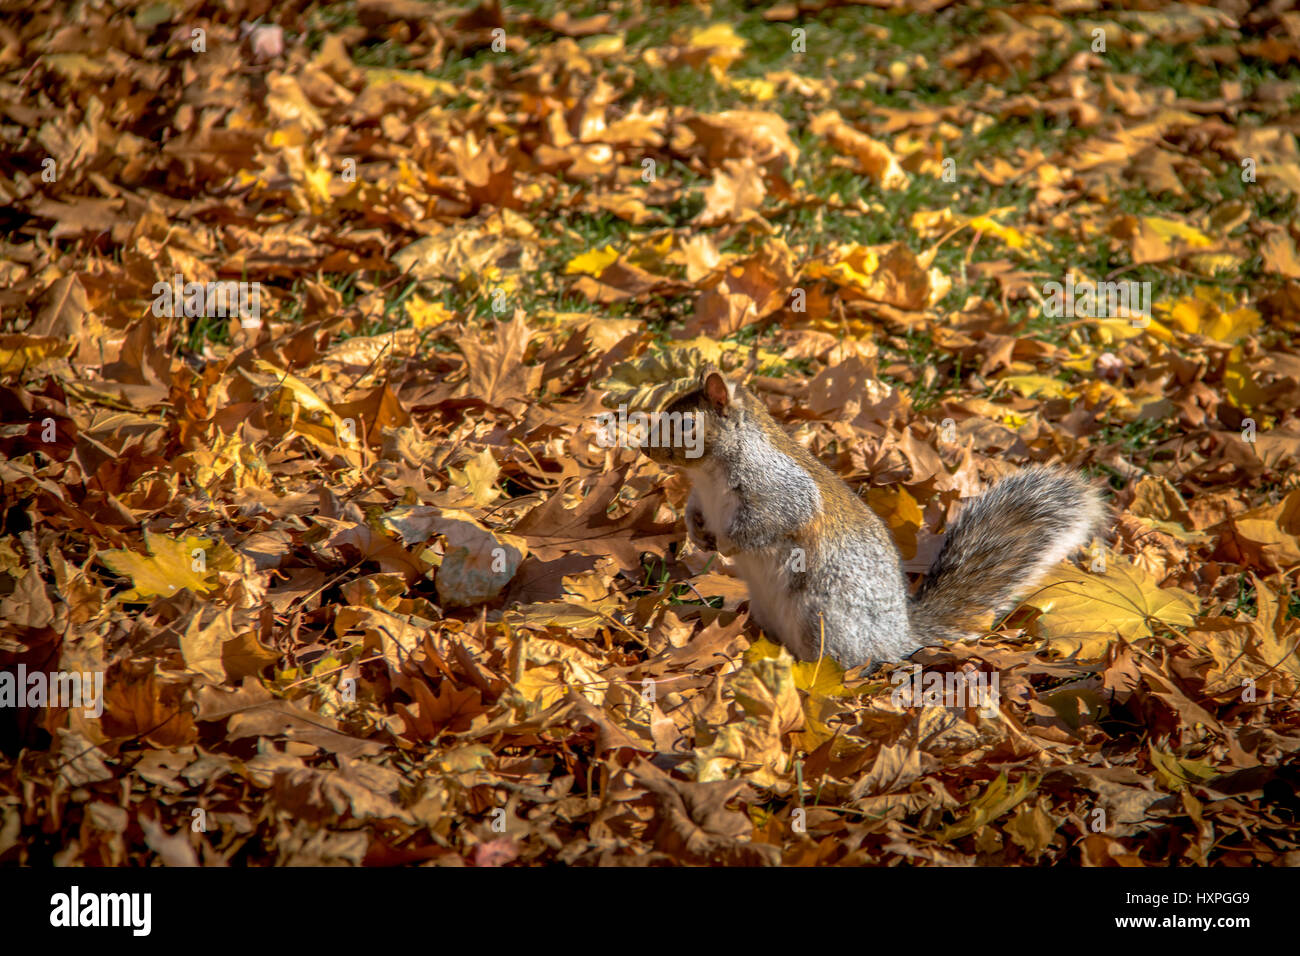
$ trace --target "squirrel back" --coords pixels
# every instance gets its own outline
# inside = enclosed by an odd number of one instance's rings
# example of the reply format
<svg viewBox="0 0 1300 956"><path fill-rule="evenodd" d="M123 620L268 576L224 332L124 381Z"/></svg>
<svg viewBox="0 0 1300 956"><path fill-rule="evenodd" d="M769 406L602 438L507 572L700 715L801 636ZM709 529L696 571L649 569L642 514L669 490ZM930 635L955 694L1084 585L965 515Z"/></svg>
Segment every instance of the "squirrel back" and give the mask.
<svg viewBox="0 0 1300 956"><path fill-rule="evenodd" d="M829 655L845 667L905 657L923 645L966 636L976 628L976 620L1029 588L1047 569L1090 539L1104 512L1097 492L1081 479L1061 470L1033 466L997 483L989 492L966 505L953 523L939 555L914 596L910 597L898 550L886 525L849 486L780 427L756 395L707 368L696 387L674 400L661 413L690 423L690 440L642 447L652 460L684 470L693 482L687 509L687 530L698 545L732 558L749 589L751 617L767 632L804 660Z"/></svg>

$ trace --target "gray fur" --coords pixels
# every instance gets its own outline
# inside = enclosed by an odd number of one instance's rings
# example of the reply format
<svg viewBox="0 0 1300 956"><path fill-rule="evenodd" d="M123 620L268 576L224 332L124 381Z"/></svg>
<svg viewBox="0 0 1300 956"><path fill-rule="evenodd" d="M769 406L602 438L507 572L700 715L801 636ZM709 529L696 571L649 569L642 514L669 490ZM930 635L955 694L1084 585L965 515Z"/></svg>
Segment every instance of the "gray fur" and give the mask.
<svg viewBox="0 0 1300 956"><path fill-rule="evenodd" d="M727 505L702 516L706 544L735 559L737 571L749 588L751 617L770 636L786 645L797 658L812 660L824 654L849 667L876 661L898 661L924 645L965 637L973 631L965 622L990 610L1000 610L1092 535L1103 512L1095 490L1068 473L1033 468L1004 480L964 508L949 530L945 545L914 598L910 598L898 551L884 523L854 495L848 522L830 524L819 540L802 544L799 532L817 512L822 500L813 478L796 462L776 450L750 442L733 467L721 469L717 476ZM691 510L699 511L706 480L693 488ZM724 529L715 544L710 536L720 525ZM717 520L729 510L730 520Z"/></svg>
<svg viewBox="0 0 1300 956"><path fill-rule="evenodd" d="M1096 491L1079 478L1061 470L1031 467L996 484L988 493L966 505L947 532L945 544L914 598L910 598L898 551L886 525L843 481L780 428L752 392L705 373L700 388L675 399L668 409L702 413L707 424L706 454L694 460L675 449L650 451L653 458L686 470L693 482L687 509L688 533L696 543L732 558L749 591L751 615L763 630L805 660L827 655L846 667L906 657L925 644L964 637L974 631L973 620L1024 593L1051 567L1092 537L1104 512Z"/></svg>
<svg viewBox="0 0 1300 956"><path fill-rule="evenodd" d="M851 536L813 554L806 573L791 575L788 593L800 611L802 622L802 646L790 650L802 659L816 659L823 653L849 666L874 660L903 658L918 647L911 634L908 616L907 585L894 543L872 536Z"/></svg>
<svg viewBox="0 0 1300 956"><path fill-rule="evenodd" d="M790 457L765 443L749 443L740 448L735 458L730 459L729 478L739 503L725 532L737 550L748 551L771 547L778 544L783 536L812 520L821 511L821 496L812 477Z"/></svg>

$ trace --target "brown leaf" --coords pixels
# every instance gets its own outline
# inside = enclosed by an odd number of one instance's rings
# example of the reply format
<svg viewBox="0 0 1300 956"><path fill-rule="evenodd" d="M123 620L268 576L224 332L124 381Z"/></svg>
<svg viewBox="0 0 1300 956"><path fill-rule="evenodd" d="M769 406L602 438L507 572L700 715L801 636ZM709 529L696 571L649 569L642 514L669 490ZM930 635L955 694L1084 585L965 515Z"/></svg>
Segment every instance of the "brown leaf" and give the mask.
<svg viewBox="0 0 1300 956"><path fill-rule="evenodd" d="M661 549L677 537L674 524L655 523L653 519L662 499L659 493L643 498L619 518L611 518L608 513L622 486L626 469L603 474L588 491L576 509L564 508L562 493L556 493L521 518L511 530L527 539L530 551L542 560L556 559L575 552L596 555L612 555L626 568L638 567L641 552Z"/></svg>

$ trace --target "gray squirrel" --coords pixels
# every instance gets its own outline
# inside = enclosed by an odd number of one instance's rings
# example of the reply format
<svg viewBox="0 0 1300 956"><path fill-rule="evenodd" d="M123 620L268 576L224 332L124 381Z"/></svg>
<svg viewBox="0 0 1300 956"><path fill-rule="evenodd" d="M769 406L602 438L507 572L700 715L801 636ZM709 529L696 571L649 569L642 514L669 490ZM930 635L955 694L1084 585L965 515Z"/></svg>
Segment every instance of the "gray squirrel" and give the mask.
<svg viewBox="0 0 1300 956"><path fill-rule="evenodd" d="M686 513L687 532L697 545L731 558L749 590L751 616L766 634L784 645L799 659L814 660L825 654L847 668L871 662L898 661L924 646L971 635L972 621L991 610L1001 610L1093 535L1105 514L1098 492L1080 477L1058 469L1034 466L1004 479L965 506L948 529L942 548L916 593L910 597L898 550L886 525L851 488L781 428L753 392L706 367L693 388L669 402L660 414L691 423L689 440L642 445L642 451L657 463L682 469L693 482Z"/></svg>

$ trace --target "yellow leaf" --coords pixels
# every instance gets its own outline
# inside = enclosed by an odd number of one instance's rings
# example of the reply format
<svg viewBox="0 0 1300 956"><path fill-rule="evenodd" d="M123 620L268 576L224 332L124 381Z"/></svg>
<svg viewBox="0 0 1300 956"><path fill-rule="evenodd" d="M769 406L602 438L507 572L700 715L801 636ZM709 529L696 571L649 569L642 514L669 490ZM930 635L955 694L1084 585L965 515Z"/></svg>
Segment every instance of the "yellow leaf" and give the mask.
<svg viewBox="0 0 1300 956"><path fill-rule="evenodd" d="M832 264L816 261L809 264L804 273L810 278L825 278L830 279L842 285L856 286L864 288L870 285L871 277L879 267L879 257L873 250L862 246L854 246L844 251L840 259Z"/></svg>
<svg viewBox="0 0 1300 956"><path fill-rule="evenodd" d="M412 295L406 302L405 309L412 322L413 327L417 330L436 327L454 318L456 313L440 302L424 300L420 295Z"/></svg>
<svg viewBox="0 0 1300 956"><path fill-rule="evenodd" d="M1233 302L1218 290L1208 287L1197 288L1193 295L1182 299L1175 303L1170 310L1169 323L1185 332L1205 336L1224 343L1234 344L1256 332L1261 326L1261 316L1259 312L1245 307L1226 310Z"/></svg>
<svg viewBox="0 0 1300 956"><path fill-rule="evenodd" d="M1019 804L1037 789L1039 777L1027 775L1020 777L1014 786L1009 785L1006 773L1002 771L983 794L971 802L967 816L940 830L935 836L939 842L949 842L972 833L980 827L998 818Z"/></svg>
<svg viewBox="0 0 1300 956"><path fill-rule="evenodd" d="M775 98L777 94L776 84L762 78L746 77L733 78L727 77L725 85L760 102L766 102Z"/></svg>
<svg viewBox="0 0 1300 956"><path fill-rule="evenodd" d="M1098 343L1102 345L1110 345L1117 341L1123 341L1141 336L1145 331L1165 341L1171 340L1168 331L1152 320L1146 327L1134 326L1132 318L1116 317L1108 317L1089 320L1096 330ZM1092 360L1090 356L1087 365L1076 370L1090 372Z"/></svg>
<svg viewBox="0 0 1300 956"><path fill-rule="evenodd" d="M1246 412L1253 412L1267 397L1265 390L1256 383L1254 371L1245 363L1235 359L1231 356L1225 368L1223 377L1226 390L1234 405ZM1234 354L1239 350L1233 349Z"/></svg>
<svg viewBox="0 0 1300 956"><path fill-rule="evenodd" d="M227 607L204 627L200 624L202 615L197 614L192 618L184 634L180 637L181 652L188 669L195 671L217 684L226 682L227 676L222 660L222 649L225 643L235 637L232 618L233 608Z"/></svg>
<svg viewBox="0 0 1300 956"><path fill-rule="evenodd" d="M1069 389L1068 397L1081 397L1089 408L1094 408L1104 403L1112 414L1134 411L1136 407L1123 390L1103 381L1094 379L1083 383L1076 389Z"/></svg>
<svg viewBox="0 0 1300 956"><path fill-rule="evenodd" d="M717 23L693 31L688 41L688 46L695 48L707 48L724 47L736 50L743 50L746 45L746 41L736 33L733 26L728 23Z"/></svg>
<svg viewBox="0 0 1300 956"><path fill-rule="evenodd" d="M1208 236L1191 226L1177 221L1160 217L1148 216L1142 218L1143 223L1158 237L1165 240L1174 239L1180 239L1195 247L1202 248L1214 245L1214 241Z"/></svg>
<svg viewBox="0 0 1300 956"><path fill-rule="evenodd" d="M1264 505L1233 516L1231 520L1237 547L1246 547L1255 560L1282 569L1290 569L1300 564L1300 489L1292 489L1280 502Z"/></svg>
<svg viewBox="0 0 1300 956"><path fill-rule="evenodd" d="M793 664L792 672L796 688L814 697L840 697L852 695L843 683L844 669L836 662L828 657L824 657L819 661L798 661Z"/></svg>
<svg viewBox="0 0 1300 956"><path fill-rule="evenodd" d="M1135 489L1134 500L1129 510L1134 516L1181 524L1185 529L1193 523L1185 501L1175 487L1165 478L1152 475L1145 475L1139 481Z"/></svg>
<svg viewBox="0 0 1300 956"><path fill-rule="evenodd" d="M208 551L214 544L212 539L190 536L177 540L145 531L145 544L149 554L144 555L128 550L100 552L99 558L115 573L130 577L134 587L121 596L124 601L137 602L160 596L171 596L183 589L188 589L197 594L203 594L215 587L214 570L208 570Z"/></svg>
<svg viewBox="0 0 1300 956"><path fill-rule="evenodd" d="M780 735L772 731L763 721L752 717L744 720L725 724L718 727L711 743L696 748L689 768L700 783L732 779L743 773L743 778L756 786L770 788L780 791L789 786L784 772L788 763Z"/></svg>
<svg viewBox="0 0 1300 956"><path fill-rule="evenodd" d="M1137 225L1133 238L1133 253L1135 263L1156 262L1174 256L1187 255L1188 264L1201 275L1213 275L1238 267L1241 257L1232 252L1193 254L1197 249L1207 249L1217 245L1213 239L1195 227L1175 220L1159 217L1142 217L1135 221Z"/></svg>
<svg viewBox="0 0 1300 956"><path fill-rule="evenodd" d="M280 657L278 652L265 647L258 641L254 632L250 630L237 635L231 640L224 643L222 648L221 661L228 682L238 683L245 677L259 675L264 668L277 662Z"/></svg>
<svg viewBox="0 0 1300 956"><path fill-rule="evenodd" d="M1042 375L1009 375L998 380L998 387L1005 386L1014 390L1026 398L1033 398L1041 395L1048 398L1059 398L1070 397L1073 393L1073 389L1067 384L1051 377Z"/></svg>
<svg viewBox="0 0 1300 956"><path fill-rule="evenodd" d="M47 68L56 71L68 79L78 81L86 76L96 79L112 73L114 67L108 63L77 53L46 53L43 57Z"/></svg>
<svg viewBox="0 0 1300 956"><path fill-rule="evenodd" d="M596 627L609 622L608 614L582 604L561 601L553 602L515 605L505 612L505 619L514 627L557 627L572 631L580 629Z"/></svg>
<svg viewBox="0 0 1300 956"><path fill-rule="evenodd" d="M364 73L368 87L379 87L391 84L397 84L412 92L431 98L437 96L455 97L460 91L452 83L432 78L421 72L379 68L365 68Z"/></svg>
<svg viewBox="0 0 1300 956"><path fill-rule="evenodd" d="M304 126L294 125L286 128L272 131L267 138L267 145L274 149L287 149L304 146L311 138L309 131ZM260 188L266 188L269 184L265 178L241 169L238 175L238 181L244 185L256 184Z"/></svg>
<svg viewBox="0 0 1300 956"><path fill-rule="evenodd" d="M868 491L868 503L876 513L886 520L897 544L905 559L909 560L916 555L918 530L925 524L922 510L910 493L900 485L890 487L875 487Z"/></svg>
<svg viewBox="0 0 1300 956"><path fill-rule="evenodd" d="M704 336L696 338L670 341L666 343L668 348L695 350L707 362L720 367L732 367L723 356L732 356L731 362L738 366L751 356L751 347L732 342L719 342ZM781 354L761 347L757 350L758 368L764 374L784 368Z"/></svg>
<svg viewBox="0 0 1300 956"><path fill-rule="evenodd" d="M974 217L969 224L974 230L991 235L1011 249L1033 253L1044 251L1049 248L1048 244L1040 238L1023 233L1013 227L1001 224L988 215Z"/></svg>
<svg viewBox="0 0 1300 956"><path fill-rule="evenodd" d="M777 654L771 654L766 646L759 654L746 654L745 666L732 678L731 685L737 701L748 715L761 721L769 731L779 734L799 726L803 719L801 700L795 686L793 673L794 659L785 647L777 647ZM765 645L771 642L761 641Z"/></svg>
<svg viewBox="0 0 1300 956"><path fill-rule="evenodd" d="M825 138L835 150L852 158L857 171L868 176L882 188L888 190L906 189L910 181L908 174L901 166L898 159L890 145L865 134L846 121L838 111L830 109L818 114L809 121L808 130L814 135Z"/></svg>
<svg viewBox="0 0 1300 956"><path fill-rule="evenodd" d="M1004 830L1015 844L1019 846L1031 857L1037 859L1050 844L1057 831L1056 821L1039 806L1025 806L1020 808L1010 821L1004 826Z"/></svg>
<svg viewBox="0 0 1300 956"><path fill-rule="evenodd" d="M784 650L781 645L765 637L760 637L752 643L745 653L744 657L746 664L769 658L778 658Z"/></svg>
<svg viewBox="0 0 1300 956"><path fill-rule="evenodd" d="M194 484L211 494L216 491L219 483L229 474L232 488L264 487L268 479L265 463L253 446L235 433L227 433L217 430L208 448L199 447L185 457L193 464Z"/></svg>
<svg viewBox="0 0 1300 956"><path fill-rule="evenodd" d="M309 196L313 202L313 209L322 209L328 207L331 201L330 185L334 177L334 172L327 165L318 166L304 166L302 172L302 179L308 190Z"/></svg>
<svg viewBox="0 0 1300 956"><path fill-rule="evenodd" d="M500 468L489 448L485 447L474 457L467 461L463 470L448 466L448 472L453 483L469 492L473 497L475 506L483 507L495 500L499 493L495 487L495 483L500 472Z"/></svg>
<svg viewBox="0 0 1300 956"><path fill-rule="evenodd" d="M598 276L607 268L619 259L619 254L612 244L608 244L601 249L595 249L579 255L568 262L565 268L565 275L583 273Z"/></svg>
<svg viewBox="0 0 1300 956"><path fill-rule="evenodd" d="M1149 574L1132 565L1112 561L1105 573L1090 573L1063 565L1053 570L1045 582L1024 602L1043 611L1035 623L1052 648L1063 653L1077 652L1082 657L1098 657L1116 636L1131 641L1151 635L1154 622L1174 627L1191 625L1199 608L1197 596L1175 588L1161 588Z"/></svg>
<svg viewBox="0 0 1300 956"><path fill-rule="evenodd" d="M725 71L737 59L741 56L747 44L746 40L738 35L730 23L719 23L694 31L689 38L687 45L689 49L708 51L707 63L717 72Z"/></svg>
<svg viewBox="0 0 1300 956"><path fill-rule="evenodd" d="M1283 696L1291 694L1300 683L1300 623L1289 615L1285 591L1277 592L1252 575L1257 604L1255 619L1219 617L1204 619L1187 636L1194 647L1208 651L1215 664L1205 673L1207 691L1211 696L1228 692L1239 694L1249 688L1259 695L1271 689Z"/></svg>
<svg viewBox="0 0 1300 956"><path fill-rule="evenodd" d="M937 210L923 210L913 213L909 221L909 229L924 239L936 238L946 232L961 228L970 223L957 216L948 206Z"/></svg>
<svg viewBox="0 0 1300 956"><path fill-rule="evenodd" d="M529 703L536 703L543 711L565 697L568 692L568 686L562 675L561 664L556 663L527 669L513 686Z"/></svg>
<svg viewBox="0 0 1300 956"><path fill-rule="evenodd" d="M579 44L585 53L591 56L604 56L619 53L624 49L625 41L625 35L621 34L603 34L584 38Z"/></svg>
<svg viewBox="0 0 1300 956"><path fill-rule="evenodd" d="M803 732L797 735L799 746L809 752L835 735L825 722L828 717L840 711L841 707L832 703L831 699L853 695L843 684L844 669L828 656L818 661L795 661L789 651L764 637L754 642L745 655L746 669L765 675L764 683L768 687L761 706L754 703L755 692L737 690L737 699L751 716L770 721L769 729L778 734L799 725L792 717L792 699L787 696L793 689L802 692L800 705L803 715ZM791 684L789 688L780 683L788 665ZM741 687L748 686L753 682L743 681Z"/></svg>
<svg viewBox="0 0 1300 956"><path fill-rule="evenodd" d="M0 335L0 373L13 373L25 369L37 367L55 358L67 355L73 350L74 343L57 337L35 336L19 334Z"/></svg>
<svg viewBox="0 0 1300 956"><path fill-rule="evenodd" d="M296 376L262 359L252 362L256 370L275 377L277 387L275 410L286 428L294 431L318 446L328 449L360 447L356 425L349 427L336 415L331 406L319 397L312 388Z"/></svg>
<svg viewBox="0 0 1300 956"><path fill-rule="evenodd" d="M1148 748L1153 768L1160 783L1165 789L1173 791L1184 789L1189 785L1201 783L1218 775L1219 771L1207 761L1184 758L1158 750L1148 742Z"/></svg>
<svg viewBox="0 0 1300 956"><path fill-rule="evenodd" d="M438 758L439 769L461 781L471 772L483 770L496 761L491 749L481 744L471 744L448 751Z"/></svg>

